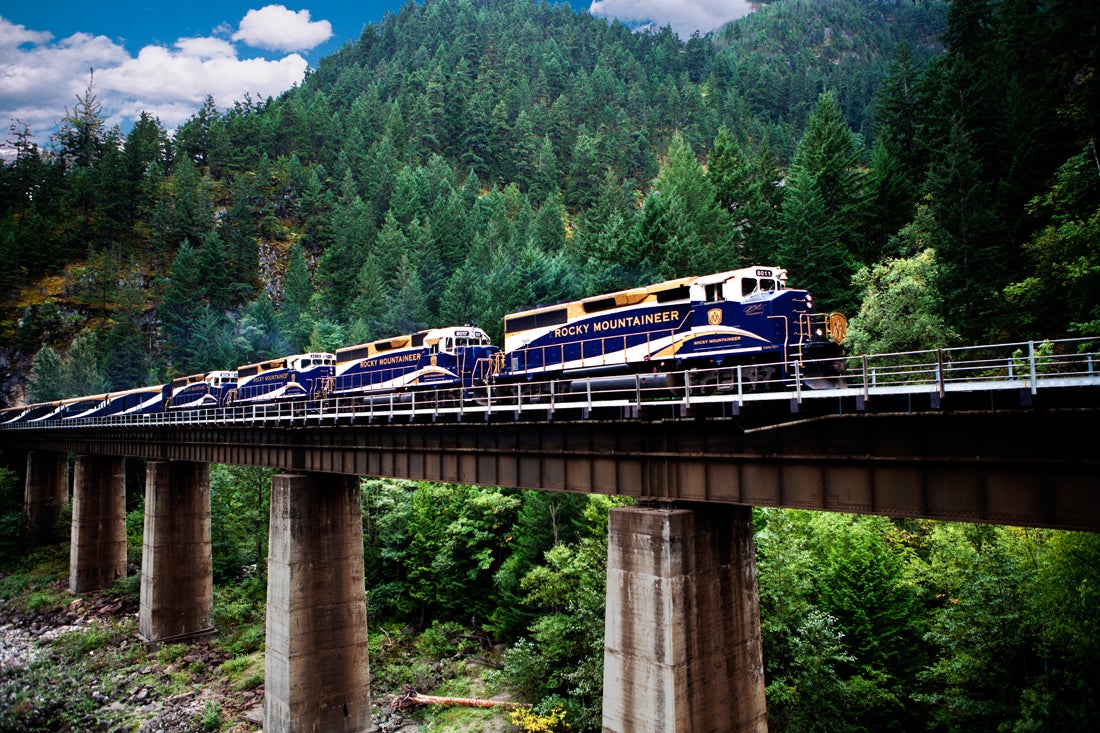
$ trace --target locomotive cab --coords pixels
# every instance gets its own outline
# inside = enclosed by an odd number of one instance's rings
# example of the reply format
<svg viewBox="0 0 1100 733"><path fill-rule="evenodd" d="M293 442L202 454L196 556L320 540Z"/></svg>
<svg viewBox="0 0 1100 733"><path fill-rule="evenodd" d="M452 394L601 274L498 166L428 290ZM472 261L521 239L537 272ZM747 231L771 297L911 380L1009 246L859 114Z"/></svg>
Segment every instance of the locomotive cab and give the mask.
<svg viewBox="0 0 1100 733"><path fill-rule="evenodd" d="M690 287L691 301L696 302L714 303L727 301L734 302L743 302L768 299L786 288L787 273L783 268L751 267L697 278Z"/></svg>
<svg viewBox="0 0 1100 733"><path fill-rule="evenodd" d="M219 370L182 377L177 377L165 386L165 406L169 409L189 409L215 407L224 404L229 391L236 387L238 373L234 370Z"/></svg>

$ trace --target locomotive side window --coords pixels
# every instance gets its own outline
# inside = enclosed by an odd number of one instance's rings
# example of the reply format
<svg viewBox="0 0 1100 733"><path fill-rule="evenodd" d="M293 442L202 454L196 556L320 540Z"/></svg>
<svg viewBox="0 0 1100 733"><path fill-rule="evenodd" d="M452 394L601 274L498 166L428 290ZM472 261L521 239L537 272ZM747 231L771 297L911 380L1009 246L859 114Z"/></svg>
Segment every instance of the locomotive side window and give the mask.
<svg viewBox="0 0 1100 733"><path fill-rule="evenodd" d="M742 279L742 297L747 297L753 295L758 290L758 280L755 278L746 277Z"/></svg>
<svg viewBox="0 0 1100 733"><path fill-rule="evenodd" d="M723 283L713 283L705 286L705 298L707 302L716 302L724 300L722 291Z"/></svg>
<svg viewBox="0 0 1100 733"><path fill-rule="evenodd" d="M548 327L563 324L568 321L568 312L566 308L557 308L552 310L539 312L529 315L521 315L505 319L505 333L511 333L544 327Z"/></svg>
<svg viewBox="0 0 1100 733"><path fill-rule="evenodd" d="M679 286L658 291L656 293L658 303L665 303L683 300L688 300L690 297L690 288L686 285Z"/></svg>

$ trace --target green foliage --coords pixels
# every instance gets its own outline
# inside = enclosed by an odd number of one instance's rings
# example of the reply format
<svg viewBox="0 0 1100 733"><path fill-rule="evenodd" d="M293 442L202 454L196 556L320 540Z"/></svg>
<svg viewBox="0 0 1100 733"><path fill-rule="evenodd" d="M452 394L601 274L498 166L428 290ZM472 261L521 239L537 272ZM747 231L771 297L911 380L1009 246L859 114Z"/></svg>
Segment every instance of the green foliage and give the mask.
<svg viewBox="0 0 1100 733"><path fill-rule="evenodd" d="M21 554L24 548L23 538L24 534L23 487L18 474L7 468L0 468L0 568Z"/></svg>
<svg viewBox="0 0 1100 733"><path fill-rule="evenodd" d="M527 634L510 647L505 658L504 675L510 686L525 700L541 701L540 712L547 714L555 707L563 709L569 724L579 730L597 730L601 723L602 694L604 596L607 539L606 534L608 512L611 507L624 504L624 500L592 495L587 497L582 512L576 523L576 542L558 542L544 553L544 561L531 568L523 578L521 585L526 594L525 601L541 612L530 625Z"/></svg>
<svg viewBox="0 0 1100 733"><path fill-rule="evenodd" d="M210 473L211 516L211 540L213 555L215 581L220 583L238 578L245 572L261 580L266 577L266 565L271 476L275 473L273 469L239 466L212 465Z"/></svg>
<svg viewBox="0 0 1100 733"><path fill-rule="evenodd" d="M927 249L909 258L893 259L862 269L855 274L854 283L862 292L860 311L850 322L849 338L853 353L871 354L894 353L941 348L956 345L961 338L946 325L940 310L935 285L938 275L938 265L934 250Z"/></svg>
<svg viewBox="0 0 1100 733"><path fill-rule="evenodd" d="M860 215L864 199L864 174L858 170L861 151L861 143L843 121L833 93L827 92L820 96L797 148L789 172L779 221L784 229L777 246L777 256L783 265L792 268L799 264L811 264L799 279L799 286L808 289L831 310L848 311L855 304L850 285L858 253L862 252Z"/></svg>
<svg viewBox="0 0 1100 733"><path fill-rule="evenodd" d="M64 396L63 367L61 356L47 343L39 351L35 356L31 372L27 383L28 403L43 402L49 402L60 399Z"/></svg>
<svg viewBox="0 0 1100 733"><path fill-rule="evenodd" d="M226 721L220 704L216 701L209 700L205 702L201 723L205 731L216 731L220 730Z"/></svg>
<svg viewBox="0 0 1100 733"><path fill-rule="evenodd" d="M407 580L409 598L419 609L422 621L439 614L485 620L490 617L494 604L490 590L494 572L501 561L505 534L511 526L519 500L513 496L496 491L460 486L453 487L423 484L415 490L408 520Z"/></svg>
<svg viewBox="0 0 1100 733"><path fill-rule="evenodd" d="M223 663L220 670L227 675L231 689L238 691L253 689L264 683L265 660L263 651L257 651L245 656L238 656Z"/></svg>

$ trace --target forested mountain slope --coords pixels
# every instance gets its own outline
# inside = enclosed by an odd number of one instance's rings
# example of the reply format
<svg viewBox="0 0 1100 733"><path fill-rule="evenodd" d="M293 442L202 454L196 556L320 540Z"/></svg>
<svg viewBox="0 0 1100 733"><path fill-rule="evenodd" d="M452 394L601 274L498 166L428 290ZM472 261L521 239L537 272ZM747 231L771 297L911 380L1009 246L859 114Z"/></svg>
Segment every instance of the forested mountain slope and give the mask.
<svg viewBox="0 0 1100 733"><path fill-rule="evenodd" d="M667 30L646 36L545 1L429 0L404 6L325 61L295 89L274 100L246 100L222 113L212 100L171 136L151 117L126 133L105 129L92 90L72 109L54 150L38 150L25 130L15 136L17 158L0 172L0 282L8 294L2 326L8 395L16 398L30 358L49 345L32 385L35 397L125 387L307 348L326 349L430 325L477 322L498 336L502 314L518 308L679 275L768 260L789 268L793 283L812 288L820 306L856 315L863 301L894 311L855 319L856 348L929 345L956 339L1054 335L1093 318L1091 257L1077 229L1060 229L1095 212L1096 184L1086 171L1096 116L1093 8L1082 0L1047 3L925 2L779 0L709 37L681 41ZM1083 256L1058 310L1032 296L1067 262ZM920 332L883 335L880 322L925 324ZM895 301L901 271L921 296Z"/></svg>

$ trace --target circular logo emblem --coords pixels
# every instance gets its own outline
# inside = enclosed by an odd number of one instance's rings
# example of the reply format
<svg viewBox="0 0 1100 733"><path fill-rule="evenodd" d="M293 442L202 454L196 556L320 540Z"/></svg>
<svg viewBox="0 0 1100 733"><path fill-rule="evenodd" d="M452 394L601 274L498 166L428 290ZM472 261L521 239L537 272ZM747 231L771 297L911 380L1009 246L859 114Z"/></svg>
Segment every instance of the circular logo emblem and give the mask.
<svg viewBox="0 0 1100 733"><path fill-rule="evenodd" d="M831 313L827 318L826 328L828 336L837 344L841 344L846 340L847 330L847 321L845 315L838 313Z"/></svg>

